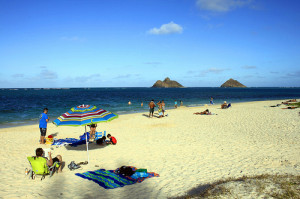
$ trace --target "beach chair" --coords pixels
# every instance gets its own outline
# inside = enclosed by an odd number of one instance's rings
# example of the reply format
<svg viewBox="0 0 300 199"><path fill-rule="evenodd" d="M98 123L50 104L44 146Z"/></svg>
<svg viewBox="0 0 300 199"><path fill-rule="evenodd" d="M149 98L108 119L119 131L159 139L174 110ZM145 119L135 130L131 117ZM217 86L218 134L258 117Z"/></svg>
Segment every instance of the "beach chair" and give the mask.
<svg viewBox="0 0 300 199"><path fill-rule="evenodd" d="M96 141L104 136L106 136L106 131L102 131L104 132L96 132L95 135L95 141Z"/></svg>
<svg viewBox="0 0 300 199"><path fill-rule="evenodd" d="M27 157L31 167L31 169L25 169L25 174L30 176L28 177L35 180L36 175L40 175L42 176L41 179L42 181L44 179L46 175L50 175L50 177L52 177L54 173L59 166L59 163L55 162L50 168L47 164L47 160L45 158L41 157L35 157L29 156L31 157Z"/></svg>

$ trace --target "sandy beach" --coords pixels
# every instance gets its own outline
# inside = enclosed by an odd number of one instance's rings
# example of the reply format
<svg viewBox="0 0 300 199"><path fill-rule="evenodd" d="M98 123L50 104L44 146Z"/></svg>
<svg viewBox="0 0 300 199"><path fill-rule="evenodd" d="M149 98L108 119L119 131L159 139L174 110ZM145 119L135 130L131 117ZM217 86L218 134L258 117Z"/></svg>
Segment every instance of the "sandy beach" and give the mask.
<svg viewBox="0 0 300 199"><path fill-rule="evenodd" d="M287 174L300 175L300 122L299 109L289 110L270 106L280 104L283 100L276 100L233 104L231 108L224 110L218 105L203 107L181 107L177 109L167 110L168 117L160 118L147 118L148 113L141 113L122 115L110 122L98 124L97 131L105 130L117 138L119 144L102 148L90 145L90 164L82 166L81 170L70 171L66 166L61 173L57 174L42 181L38 179L32 180L25 176L24 168L30 168L26 157L34 155L36 147L50 148L50 145L40 145L38 141L40 135L38 124L34 125L0 129L0 140L1 148L0 157L2 165L0 169L0 198L118 198L163 198L181 196L199 185L212 183L223 178L265 174ZM108 190L91 181L78 177L74 173L104 169L114 169L127 164L139 168L146 168L150 171L157 173L161 176L147 179L143 182L120 188ZM61 154L67 166L72 161L78 162L87 161L85 146L54 148L53 155ZM57 127L49 122L47 135L55 134L57 138L77 138L84 133L84 127ZM217 115L193 115L194 112L203 111L207 108ZM52 123L55 118L50 118Z"/></svg>

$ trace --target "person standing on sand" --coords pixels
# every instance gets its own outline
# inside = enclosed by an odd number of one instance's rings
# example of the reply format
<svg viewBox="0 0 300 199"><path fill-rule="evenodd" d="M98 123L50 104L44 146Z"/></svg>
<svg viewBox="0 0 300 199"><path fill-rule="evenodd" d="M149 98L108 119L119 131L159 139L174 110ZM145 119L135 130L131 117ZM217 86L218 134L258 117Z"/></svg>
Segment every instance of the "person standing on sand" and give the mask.
<svg viewBox="0 0 300 199"><path fill-rule="evenodd" d="M45 138L47 130L47 122L49 122L49 118L47 114L48 113L48 109L46 108L44 108L43 113L40 115L39 120L40 120L39 122L40 134L41 132L40 140L40 144L45 144Z"/></svg>
<svg viewBox="0 0 300 199"><path fill-rule="evenodd" d="M163 116L164 118L165 108L165 104L163 99L161 104L162 106L162 110Z"/></svg>
<svg viewBox="0 0 300 199"><path fill-rule="evenodd" d="M152 99L150 103L148 104L149 108L149 118L150 118L151 113L153 118L154 108L156 106L153 99Z"/></svg>
<svg viewBox="0 0 300 199"><path fill-rule="evenodd" d="M175 100L174 107L177 108L177 100Z"/></svg>
<svg viewBox="0 0 300 199"><path fill-rule="evenodd" d="M158 106L158 110L159 118L163 117L162 112L162 104L160 100L157 104Z"/></svg>

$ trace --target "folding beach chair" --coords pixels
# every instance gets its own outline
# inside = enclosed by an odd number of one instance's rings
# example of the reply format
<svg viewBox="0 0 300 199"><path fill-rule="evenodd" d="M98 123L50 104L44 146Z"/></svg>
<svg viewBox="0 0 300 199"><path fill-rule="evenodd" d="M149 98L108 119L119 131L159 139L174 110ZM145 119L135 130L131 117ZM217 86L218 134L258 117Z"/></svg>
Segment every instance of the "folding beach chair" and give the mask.
<svg viewBox="0 0 300 199"><path fill-rule="evenodd" d="M27 158L31 166L31 169L27 169L26 167L25 171L26 175L29 175L29 178L34 179L35 179L36 175L42 175L41 179L42 181L45 177L45 176L49 174L50 176L51 177L59 166L59 163L55 162L50 168L47 164L47 160L45 158L41 157L33 157L31 156Z"/></svg>
<svg viewBox="0 0 300 199"><path fill-rule="evenodd" d="M104 136L106 136L106 131L102 131L104 132L96 132L95 135L95 141L96 141Z"/></svg>

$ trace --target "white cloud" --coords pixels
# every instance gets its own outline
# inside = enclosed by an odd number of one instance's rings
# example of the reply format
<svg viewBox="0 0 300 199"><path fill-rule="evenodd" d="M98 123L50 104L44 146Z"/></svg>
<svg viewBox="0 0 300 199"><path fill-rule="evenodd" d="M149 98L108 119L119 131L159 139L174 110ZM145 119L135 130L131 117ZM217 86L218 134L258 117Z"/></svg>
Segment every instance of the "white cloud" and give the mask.
<svg viewBox="0 0 300 199"><path fill-rule="evenodd" d="M216 12L227 12L234 9L248 5L253 1L251 0L197 0L196 3L197 7L202 10L204 10Z"/></svg>
<svg viewBox="0 0 300 199"><path fill-rule="evenodd" d="M51 71L47 69L43 69L40 73L39 75L41 79L57 79L58 76L56 72Z"/></svg>
<svg viewBox="0 0 300 199"><path fill-rule="evenodd" d="M228 69L217 68L211 67L213 68L209 68L208 70L202 72L206 74L207 73L212 73L219 74L227 70L230 70Z"/></svg>
<svg viewBox="0 0 300 199"><path fill-rule="evenodd" d="M15 78L20 78L24 77L24 74L23 74L17 73L19 74L13 74L12 77Z"/></svg>
<svg viewBox="0 0 300 199"><path fill-rule="evenodd" d="M149 34L161 35L165 34L169 34L182 33L183 29L180 25L177 24L172 21L170 23L161 25L161 27L159 28L153 28L148 31Z"/></svg>
<svg viewBox="0 0 300 199"><path fill-rule="evenodd" d="M247 69L256 69L258 67L254 66L250 66L246 65L247 66L243 66L242 68Z"/></svg>

